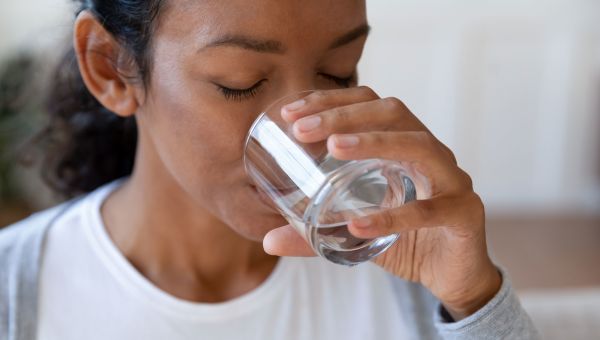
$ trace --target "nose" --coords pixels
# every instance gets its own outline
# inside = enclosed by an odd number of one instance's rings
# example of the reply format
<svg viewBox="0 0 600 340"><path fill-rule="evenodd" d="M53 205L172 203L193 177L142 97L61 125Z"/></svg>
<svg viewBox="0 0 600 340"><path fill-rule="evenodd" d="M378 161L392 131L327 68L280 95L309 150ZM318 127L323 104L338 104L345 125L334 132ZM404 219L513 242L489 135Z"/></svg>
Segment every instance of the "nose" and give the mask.
<svg viewBox="0 0 600 340"><path fill-rule="evenodd" d="M314 69L310 68L302 67L295 67L291 72L287 74L286 80L282 82L280 87L281 91L278 91L278 98L273 99L275 100L301 92L318 90L319 84Z"/></svg>

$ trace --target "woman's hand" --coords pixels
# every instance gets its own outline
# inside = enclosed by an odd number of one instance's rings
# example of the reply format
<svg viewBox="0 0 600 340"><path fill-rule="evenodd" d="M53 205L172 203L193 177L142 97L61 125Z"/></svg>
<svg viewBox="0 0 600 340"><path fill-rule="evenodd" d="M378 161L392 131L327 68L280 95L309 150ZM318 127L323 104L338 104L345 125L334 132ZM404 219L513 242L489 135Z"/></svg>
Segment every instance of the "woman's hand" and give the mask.
<svg viewBox="0 0 600 340"><path fill-rule="evenodd" d="M485 235L484 208L481 200L473 190L470 177L459 168L452 152L431 134L425 126L396 98L381 98L367 86L349 89L318 91L309 95L299 102L287 105L282 111L283 119L294 122L294 134L299 141L307 143L327 140L328 150L335 158L345 160L379 158L399 161L415 170L425 178L423 182L416 178L417 199L402 206L358 220L352 220L348 230L358 238L371 238L400 232L398 241L373 261L391 273L404 279L420 283L429 289L442 303L456 321L475 312L488 302L499 290L501 283L500 275L488 256ZM280 256L309 256L314 254L306 242L288 225L269 232L264 239L265 251Z"/></svg>

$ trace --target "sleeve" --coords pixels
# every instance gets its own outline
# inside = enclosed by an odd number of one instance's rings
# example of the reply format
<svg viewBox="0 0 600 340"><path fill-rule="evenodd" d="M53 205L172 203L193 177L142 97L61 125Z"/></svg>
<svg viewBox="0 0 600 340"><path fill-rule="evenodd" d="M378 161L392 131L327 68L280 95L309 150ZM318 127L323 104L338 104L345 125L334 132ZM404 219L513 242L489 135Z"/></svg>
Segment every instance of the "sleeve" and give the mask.
<svg viewBox="0 0 600 340"><path fill-rule="evenodd" d="M442 339L541 339L541 336L528 315L521 305L506 272L503 268L499 268L502 278L502 285L497 295L478 311L466 318L457 322L449 321L447 313L439 301L434 316L434 325Z"/></svg>

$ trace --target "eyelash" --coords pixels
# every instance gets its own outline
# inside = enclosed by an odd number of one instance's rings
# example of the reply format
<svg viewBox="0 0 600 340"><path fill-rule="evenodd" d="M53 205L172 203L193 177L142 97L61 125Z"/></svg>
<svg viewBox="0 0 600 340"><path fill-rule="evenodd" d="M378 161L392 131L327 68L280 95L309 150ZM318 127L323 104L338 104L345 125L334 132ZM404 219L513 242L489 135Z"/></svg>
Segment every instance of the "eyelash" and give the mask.
<svg viewBox="0 0 600 340"><path fill-rule="evenodd" d="M246 89L236 89L228 88L217 84L218 88L225 98L227 100L237 101L238 102L256 96L258 90L263 83L267 79L263 79L251 87ZM323 73L320 73L320 75L329 80L333 82L338 86L346 88L350 87L351 83L354 79L354 75L347 77L343 78Z"/></svg>
<svg viewBox="0 0 600 340"><path fill-rule="evenodd" d="M241 101L253 97L257 94L259 88L265 80L265 78L255 84L251 87L246 89L233 89L218 85L219 89L225 98L225 99L235 101Z"/></svg>
<svg viewBox="0 0 600 340"><path fill-rule="evenodd" d="M332 75L321 73L320 75L324 76L323 77L332 81L337 85L341 87L348 88L349 88L354 79L354 74L348 77L337 77Z"/></svg>

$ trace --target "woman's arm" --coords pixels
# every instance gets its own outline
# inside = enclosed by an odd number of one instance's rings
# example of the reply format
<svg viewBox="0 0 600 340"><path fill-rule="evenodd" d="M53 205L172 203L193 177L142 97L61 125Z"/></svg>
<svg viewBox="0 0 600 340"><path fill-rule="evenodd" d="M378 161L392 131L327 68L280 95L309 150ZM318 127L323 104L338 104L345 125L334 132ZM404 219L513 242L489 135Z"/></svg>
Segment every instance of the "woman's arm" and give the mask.
<svg viewBox="0 0 600 340"><path fill-rule="evenodd" d="M443 339L541 339L541 336L530 318L521 305L508 277L506 272L500 267L499 271L501 275L502 282L501 287L497 294L481 308L469 316L459 321L455 322L446 318L450 315L445 315L443 306L440 302L436 306L436 312L434 318L436 328Z"/></svg>

